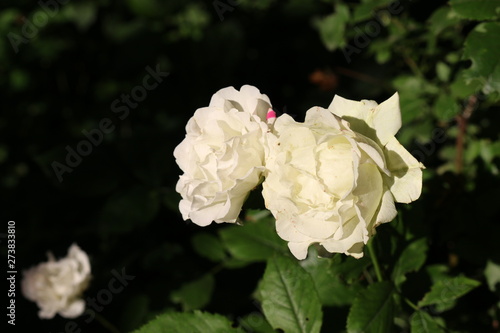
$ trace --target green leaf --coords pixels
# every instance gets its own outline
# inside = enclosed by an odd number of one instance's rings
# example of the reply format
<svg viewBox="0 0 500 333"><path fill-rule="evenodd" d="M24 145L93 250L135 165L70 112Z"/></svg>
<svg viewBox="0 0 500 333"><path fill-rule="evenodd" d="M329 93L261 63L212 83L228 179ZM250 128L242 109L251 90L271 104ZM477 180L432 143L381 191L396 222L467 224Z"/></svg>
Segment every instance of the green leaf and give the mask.
<svg viewBox="0 0 500 333"><path fill-rule="evenodd" d="M359 294L355 300L353 305L350 310L347 321L347 333L359 333L363 332L370 333L381 333L390 332L393 323L394 315L393 285L390 282L384 281L371 284L367 289Z"/></svg>
<svg viewBox="0 0 500 333"><path fill-rule="evenodd" d="M492 292L496 290L496 289L500 289L500 265L499 265L495 263L490 260L488 260L484 273L489 288Z"/></svg>
<svg viewBox="0 0 500 333"><path fill-rule="evenodd" d="M442 279L435 283L431 288L431 289L418 304L419 308L420 307L431 305L448 305L478 286L480 285L480 282L472 279L467 278L463 276L459 276L457 277Z"/></svg>
<svg viewBox="0 0 500 333"><path fill-rule="evenodd" d="M464 157L464 161L467 163L473 163L475 159L479 157L480 155L481 149L481 145L479 140L471 139L468 143L467 148L465 151Z"/></svg>
<svg viewBox="0 0 500 333"><path fill-rule="evenodd" d="M467 84L464 76L462 71L455 76L455 80L450 84L450 92L453 97L461 99L465 99L472 95L473 95L480 91L482 87L481 83L478 81L473 81L469 84Z"/></svg>
<svg viewBox="0 0 500 333"><path fill-rule="evenodd" d="M364 1L360 4L355 7L353 15L353 22L357 22L365 20L372 18L375 20L375 16L378 8L382 10L383 7L388 7L392 0L372 0L368 1Z"/></svg>
<svg viewBox="0 0 500 333"><path fill-rule="evenodd" d="M423 78L418 77L410 75L400 75L393 80L393 85L399 90L404 91L408 93L411 93L419 95L429 94L433 95L441 93L441 88L435 84Z"/></svg>
<svg viewBox="0 0 500 333"><path fill-rule="evenodd" d="M200 311L196 311L193 313L179 313L175 312L162 314L133 333L182 333L186 332L193 333L213 333L217 332L238 333L243 333L242 329L232 327L232 323L226 317L216 314L205 313Z"/></svg>
<svg viewBox="0 0 500 333"><path fill-rule="evenodd" d="M400 105L402 116L402 122L405 124L425 115L426 110L429 108L427 104L427 99L422 96L427 93L431 94L435 94L439 93L439 89L434 85L424 79L414 76L402 75L393 80L393 84L395 89L399 92L400 100Z"/></svg>
<svg viewBox="0 0 500 333"><path fill-rule="evenodd" d="M450 76L451 70L450 66L443 62L439 61L436 65L436 72L437 76L441 81L446 82L449 80Z"/></svg>
<svg viewBox="0 0 500 333"><path fill-rule="evenodd" d="M422 116L429 107L425 99L417 96L412 97L410 92L404 91L400 94L400 99L402 118L402 123L406 124Z"/></svg>
<svg viewBox="0 0 500 333"><path fill-rule="evenodd" d="M66 17L69 21L73 21L80 31L84 31L88 29L95 21L97 17L97 13L98 9L96 4L91 2L87 3L82 2L80 3L70 3L62 8L61 15L62 16Z"/></svg>
<svg viewBox="0 0 500 333"><path fill-rule="evenodd" d="M440 120L446 121L454 117L459 112L459 108L457 103L455 99L450 95L444 93L439 95L434 105L434 109L433 110L436 117Z"/></svg>
<svg viewBox="0 0 500 333"><path fill-rule="evenodd" d="M452 26L456 26L457 23L460 22L460 18L457 13L452 10L447 6L439 8L433 12L428 20L428 30L431 36L435 38L439 34L448 27Z"/></svg>
<svg viewBox="0 0 500 333"><path fill-rule="evenodd" d="M224 267L228 269L238 269L246 266L249 265L250 262L248 261L235 258L226 258L224 262Z"/></svg>
<svg viewBox="0 0 500 333"><path fill-rule="evenodd" d="M275 331L266 320L261 313L257 312L253 312L246 316L242 317L239 321L240 326L244 329L249 332L260 333L275 333Z"/></svg>
<svg viewBox="0 0 500 333"><path fill-rule="evenodd" d="M202 232L194 235L191 240L192 245L194 249L199 255L208 259L212 261L217 262L223 261L226 257L225 249L220 239L206 232Z"/></svg>
<svg viewBox="0 0 500 333"><path fill-rule="evenodd" d="M264 261L271 257L275 252L288 255L289 251L285 241L284 241L276 234L274 218L266 218L255 222L246 222L244 226L232 225L225 228L220 231L220 237L231 255L237 259L249 261Z"/></svg>
<svg viewBox="0 0 500 333"><path fill-rule="evenodd" d="M415 241L408 245L403 251L399 257L396 263L392 273L392 279L396 285L402 284L406 279L406 274L413 271L418 271L424 263L426 259L426 253L428 249L427 242L426 238L422 238Z"/></svg>
<svg viewBox="0 0 500 333"><path fill-rule="evenodd" d="M357 295L363 288L359 278L362 271L370 261L364 260L357 260L357 259L341 262L341 256L336 256L333 258L324 258L318 257L316 249L310 246L308 255L306 259L301 261L300 265L311 275L322 304L328 306L342 306L351 305ZM355 266L352 264L358 264Z"/></svg>
<svg viewBox="0 0 500 333"><path fill-rule="evenodd" d="M170 40L175 41L182 38L190 38L194 40L199 40L203 37L204 33L210 22L211 18L205 7L195 3L190 3L179 13L173 18L173 22L177 25L177 30L169 33Z"/></svg>
<svg viewBox="0 0 500 333"><path fill-rule="evenodd" d="M411 317L410 326L411 324L411 333L444 333L445 331L441 328L439 326L435 319L427 313L423 311L416 311Z"/></svg>
<svg viewBox="0 0 500 333"><path fill-rule="evenodd" d="M332 51L338 48L345 46L346 43L345 38L345 28L350 16L349 9L346 5L338 3L335 8L336 8L336 12L323 18L315 21L315 27L319 30L320 36L326 48L330 51Z"/></svg>
<svg viewBox="0 0 500 333"><path fill-rule="evenodd" d="M488 22L477 25L474 29L468 36L465 42L464 53L464 58L472 60L472 66L468 69L464 71L466 82L470 84L475 81L481 82L483 93L488 94L495 93L497 100L500 93L500 38L497 37L500 35L500 22Z"/></svg>
<svg viewBox="0 0 500 333"><path fill-rule="evenodd" d="M378 50L377 51L375 56L378 64L383 64L387 62L391 59L391 50L388 48L383 48ZM373 44L372 45L373 47Z"/></svg>
<svg viewBox="0 0 500 333"><path fill-rule="evenodd" d="M461 16L468 19L477 20L482 20L493 19L498 17L498 13L500 8L500 0L450 0L450 4L454 11Z"/></svg>
<svg viewBox="0 0 500 333"><path fill-rule="evenodd" d="M436 128L435 124L429 116L428 118L420 119L416 121L409 126L404 127L402 131L398 135L398 139L402 145L404 141L404 143L409 145L414 140L418 142L419 144L416 150L412 150L412 153L420 152L420 154L424 159L428 157L436 151L431 148L423 148L423 145L432 141L433 139L433 132ZM421 112L425 115L424 111Z"/></svg>
<svg viewBox="0 0 500 333"><path fill-rule="evenodd" d="M185 284L179 289L172 292L170 296L172 302L177 303L182 305L183 311L188 311L196 309L200 309L207 305L210 301L214 287L215 283L214 277L210 274L207 274L202 277L198 279L191 282Z"/></svg>
<svg viewBox="0 0 500 333"><path fill-rule="evenodd" d="M300 266L296 260L282 256L276 255L269 259L266 268L263 279L259 287L259 292L262 298L262 309L268 321L274 329L281 329L287 333L304 332L312 333L320 331L322 320L322 311L320 301L311 276Z"/></svg>
<svg viewBox="0 0 500 333"><path fill-rule="evenodd" d="M339 255L336 257L337 261L332 261L332 268L335 275L339 276L348 282L351 283L359 280L367 266L371 265L371 261L368 257L364 257L360 259L355 258L350 256L346 257L346 256Z"/></svg>

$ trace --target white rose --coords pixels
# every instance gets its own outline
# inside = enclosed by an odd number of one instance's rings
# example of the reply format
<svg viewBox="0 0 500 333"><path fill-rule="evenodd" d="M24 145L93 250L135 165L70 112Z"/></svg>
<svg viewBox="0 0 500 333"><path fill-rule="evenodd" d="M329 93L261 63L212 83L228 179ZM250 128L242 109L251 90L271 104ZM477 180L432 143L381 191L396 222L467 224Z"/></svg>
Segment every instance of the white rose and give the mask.
<svg viewBox="0 0 500 333"><path fill-rule="evenodd" d="M182 197L179 207L184 219L189 219L201 226L205 226L213 222L236 222L242 206L250 190L259 184L264 169L265 149L265 135L267 131L266 114L271 105L268 97L260 93L258 89L252 86L244 85L239 92L232 87L225 88L214 94L208 107L198 109L186 126L186 138L175 148L174 155L179 166L184 173L177 183L176 190Z"/></svg>
<svg viewBox="0 0 500 333"><path fill-rule="evenodd" d="M73 318L77 317L83 313L85 308L85 303L81 296L83 292L88 286L90 278L90 263L87 254L80 249L75 243L69 249L66 257L56 261L51 253L48 254L49 260L29 269L23 272L24 277L21 283L22 294L28 299L36 303L40 309L38 314L41 319L52 319L57 313L66 318Z"/></svg>
<svg viewBox="0 0 500 333"><path fill-rule="evenodd" d="M423 165L408 153L394 137L401 125L398 94L394 94L390 99L379 105L373 101L352 101L336 96L328 110L318 107L311 108L307 113L305 123L298 123L286 114L276 120L274 127L275 133L269 135L270 154L266 161L268 173L262 189L267 208L275 215L277 232L288 244L291 251L298 259L305 259L310 244L317 243L329 252L344 253L359 258L363 256L363 248L378 225L392 220L397 214L394 201L407 203L417 199L421 193Z"/></svg>

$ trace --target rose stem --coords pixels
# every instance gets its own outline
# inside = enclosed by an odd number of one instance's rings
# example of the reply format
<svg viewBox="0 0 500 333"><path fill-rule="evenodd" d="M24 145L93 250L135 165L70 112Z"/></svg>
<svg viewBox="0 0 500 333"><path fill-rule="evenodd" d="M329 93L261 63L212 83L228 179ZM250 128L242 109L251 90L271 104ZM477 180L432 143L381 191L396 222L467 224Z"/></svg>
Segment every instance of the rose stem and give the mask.
<svg viewBox="0 0 500 333"><path fill-rule="evenodd" d="M101 315L99 313L95 313L95 317L103 327L107 328L110 332L115 333L120 333L120 331L112 324L108 321Z"/></svg>
<svg viewBox="0 0 500 333"><path fill-rule="evenodd" d="M404 301L412 308L416 311L420 311L421 309L416 305L408 299L406 298L404 298Z"/></svg>
<svg viewBox="0 0 500 333"><path fill-rule="evenodd" d="M371 260L374 266L375 271L378 281L382 283L383 279L378 261L376 256L375 251L373 247L373 239L370 241L369 241L367 245L368 251L370 255Z"/></svg>

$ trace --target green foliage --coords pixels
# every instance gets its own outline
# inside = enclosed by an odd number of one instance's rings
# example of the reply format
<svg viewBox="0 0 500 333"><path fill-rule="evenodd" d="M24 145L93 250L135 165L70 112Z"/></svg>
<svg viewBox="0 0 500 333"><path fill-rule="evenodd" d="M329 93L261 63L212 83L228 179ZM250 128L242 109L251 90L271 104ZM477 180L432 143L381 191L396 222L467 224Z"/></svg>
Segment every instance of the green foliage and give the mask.
<svg viewBox="0 0 500 333"><path fill-rule="evenodd" d="M274 333L276 332L260 313L254 312L246 316L245 316L239 320L240 326L248 332L265 333Z"/></svg>
<svg viewBox="0 0 500 333"><path fill-rule="evenodd" d="M276 252L284 254L289 253L285 242L276 234L273 218L264 218L252 223L253 217L250 215L250 221L246 222L244 226L232 226L225 228L220 231L220 236L228 251L234 258L250 262L257 261L264 261L271 257Z"/></svg>
<svg viewBox="0 0 500 333"><path fill-rule="evenodd" d="M484 272L488 287L491 291L500 290L499 283L500 285L500 265L490 261L488 261L487 265Z"/></svg>
<svg viewBox="0 0 500 333"><path fill-rule="evenodd" d="M354 8L354 13L353 18L354 22L358 22L366 20L372 18L374 13L375 12L385 6L389 5L392 2L389 0L376 0L372 1L364 0L359 5Z"/></svg>
<svg viewBox="0 0 500 333"><path fill-rule="evenodd" d="M458 277L442 279L433 285L431 289L418 304L419 307L431 305L437 305L442 311L452 306L451 304L458 298L464 295L481 284L477 281L461 276Z"/></svg>
<svg viewBox="0 0 500 333"><path fill-rule="evenodd" d="M342 306L351 305L358 292L362 290L363 285L360 280L360 276L369 263L366 259L357 260L349 257L342 260L340 256L336 256L333 258L323 258L319 257L315 249L311 247L307 258L299 264L311 275L322 304L325 306Z"/></svg>
<svg viewBox="0 0 500 333"><path fill-rule="evenodd" d="M170 296L172 302L181 304L183 311L189 311L197 309L201 309L205 307L209 302L213 292L215 280L212 274L207 274L202 277L194 281L185 284L179 289L172 292Z"/></svg>
<svg viewBox="0 0 500 333"><path fill-rule="evenodd" d="M315 25L319 31L321 38L327 49L331 51L345 46L345 25L349 19L349 10L347 6L340 3L336 5L335 13L330 15L326 17L315 21Z"/></svg>
<svg viewBox="0 0 500 333"><path fill-rule="evenodd" d="M404 282L406 279L406 274L413 271L418 271L422 266L425 262L426 258L427 246L427 241L424 237L409 244L404 250L401 254L393 269L392 274L392 279L397 286Z"/></svg>
<svg viewBox="0 0 500 333"><path fill-rule="evenodd" d="M454 117L459 113L459 106L456 100L453 96L446 94L438 96L435 102L434 107L434 113L437 119L443 121L448 121Z"/></svg>
<svg viewBox="0 0 500 333"><path fill-rule="evenodd" d="M454 11L455 11L461 16L468 19L475 20L481 20L494 19L499 17L500 11L500 2L496 0L451 0L450 4Z"/></svg>
<svg viewBox="0 0 500 333"><path fill-rule="evenodd" d="M199 255L216 262L223 261L226 257L225 249L221 241L216 237L210 234L206 233L197 233L192 237L191 242L194 249Z"/></svg>
<svg viewBox="0 0 500 333"><path fill-rule="evenodd" d="M134 332L135 333L171 333L175 332L179 333L183 332L202 333L211 332L209 333L224 332L233 333L243 332L241 329L232 327L232 323L226 318L222 316L198 311L193 312L195 313L166 313L158 317Z"/></svg>
<svg viewBox="0 0 500 333"><path fill-rule="evenodd" d="M468 36L465 42L464 54L464 58L472 60L472 65L464 74L466 80L469 84L473 81L479 81L482 86L483 93L488 94L493 94L494 100L500 100L500 41L496 37L500 32L500 22L490 22L478 24Z"/></svg>
<svg viewBox="0 0 500 333"><path fill-rule="evenodd" d="M394 289L393 285L389 282L384 281L372 284L357 296L350 310L347 320L347 331L350 333L358 333L362 332L373 333L377 333L390 332L393 325L394 313L394 301L393 297Z"/></svg>
<svg viewBox="0 0 500 333"><path fill-rule="evenodd" d="M431 317L428 313L421 311L417 311L412 315L410 325L411 323L411 333L444 333L445 331L439 325L435 318Z"/></svg>
<svg viewBox="0 0 500 333"><path fill-rule="evenodd" d="M312 280L309 274L293 259L276 255L268 260L262 283L261 283L258 291L262 298L262 309L268 321L274 329L281 329L286 332L294 333L301 332L319 332L321 327L322 317L322 313L320 301Z"/></svg>

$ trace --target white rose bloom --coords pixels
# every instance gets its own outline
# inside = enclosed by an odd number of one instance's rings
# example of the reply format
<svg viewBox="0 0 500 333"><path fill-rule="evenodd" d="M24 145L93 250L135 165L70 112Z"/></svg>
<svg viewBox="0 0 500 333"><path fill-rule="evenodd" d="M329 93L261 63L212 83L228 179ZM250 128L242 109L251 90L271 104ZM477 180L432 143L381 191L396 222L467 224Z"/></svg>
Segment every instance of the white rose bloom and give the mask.
<svg viewBox="0 0 500 333"><path fill-rule="evenodd" d="M66 257L56 261L51 253L48 254L49 260L29 269L23 272L24 277L21 283L21 288L24 296L31 301L36 302L40 310L38 314L41 319L50 319L59 313L62 317L69 318L73 318L77 317L83 313L85 308L85 302L81 297L83 291L87 288L90 278L90 263L87 254L80 249L75 243L69 249Z"/></svg>
<svg viewBox="0 0 500 333"><path fill-rule="evenodd" d="M298 123L285 113L275 121L274 132L267 135L271 153L267 159L267 176L262 188L267 208L275 215L277 232L288 244L291 251L297 259L305 259L310 244L317 243L332 253L343 253L359 258L363 256L363 248L379 224L391 221L397 214L394 202L408 203L418 198L421 192L423 167L394 137L401 125L398 94L394 94L390 99L379 105L373 101L352 101L336 96L328 110L318 107L311 108L307 113L305 123Z"/></svg>
<svg viewBox="0 0 500 333"><path fill-rule="evenodd" d="M186 138L175 148L174 155L179 166L184 173L177 183L176 190L182 197L179 208L185 220L189 219L201 226L209 225L213 221L218 222L236 222L243 203L251 190L260 183L264 168L265 152L265 134L267 133L266 114L271 105L268 97L260 93L258 89L252 86L244 85L239 92L232 87L224 88L214 94L208 107L198 109L188 122L186 128Z"/></svg>

